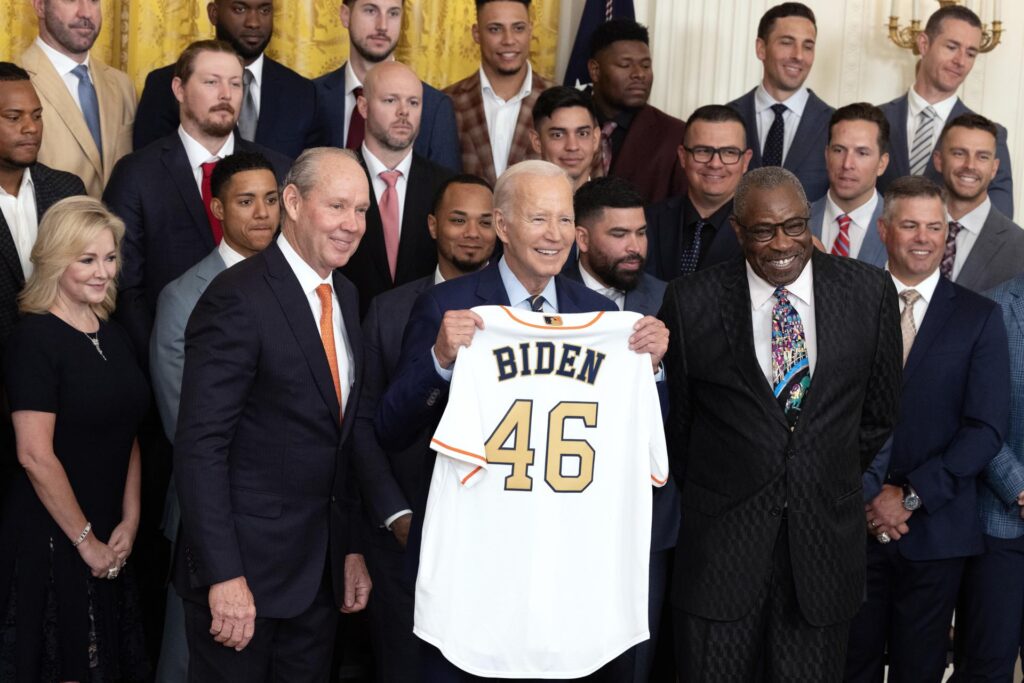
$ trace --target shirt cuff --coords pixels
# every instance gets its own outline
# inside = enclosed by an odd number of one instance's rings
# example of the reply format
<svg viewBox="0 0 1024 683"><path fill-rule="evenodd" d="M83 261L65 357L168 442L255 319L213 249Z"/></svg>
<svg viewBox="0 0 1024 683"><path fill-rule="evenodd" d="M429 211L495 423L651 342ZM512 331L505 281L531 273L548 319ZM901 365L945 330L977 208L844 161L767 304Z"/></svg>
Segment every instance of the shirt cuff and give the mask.
<svg viewBox="0 0 1024 683"><path fill-rule="evenodd" d="M657 373L655 375L655 382L661 382L665 380L666 376L664 365L663 363L660 363Z"/></svg>
<svg viewBox="0 0 1024 683"><path fill-rule="evenodd" d="M435 370L440 377L447 382L450 382L453 374L453 370L443 368L440 364L432 346L430 352Z"/></svg>
<svg viewBox="0 0 1024 683"><path fill-rule="evenodd" d="M389 531L391 531L391 527L394 522L399 518L403 516L408 514L412 514L412 511L408 509L404 509L395 513L387 518L384 522L384 527Z"/></svg>

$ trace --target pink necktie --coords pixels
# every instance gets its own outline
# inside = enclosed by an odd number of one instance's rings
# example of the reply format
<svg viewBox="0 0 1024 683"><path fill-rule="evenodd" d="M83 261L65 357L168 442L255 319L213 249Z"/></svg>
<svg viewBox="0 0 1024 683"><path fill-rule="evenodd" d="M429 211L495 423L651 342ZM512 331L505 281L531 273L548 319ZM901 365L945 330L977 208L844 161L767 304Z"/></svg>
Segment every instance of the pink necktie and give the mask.
<svg viewBox="0 0 1024 683"><path fill-rule="evenodd" d="M612 160L613 150L611 140L611 136L618 124L614 121L606 121L601 128L601 143L602 159L604 175L607 176L609 172Z"/></svg>
<svg viewBox="0 0 1024 683"><path fill-rule="evenodd" d="M379 206L390 273L393 282L395 278L400 235L398 198L396 188L397 179L402 175L399 170L382 171L379 175L387 185L385 190L380 199Z"/></svg>
<svg viewBox="0 0 1024 683"><path fill-rule="evenodd" d="M849 228L852 221L849 215L844 213L838 216L837 220L839 227L839 232L831 248L831 254L842 257L848 257L850 252L850 247Z"/></svg>

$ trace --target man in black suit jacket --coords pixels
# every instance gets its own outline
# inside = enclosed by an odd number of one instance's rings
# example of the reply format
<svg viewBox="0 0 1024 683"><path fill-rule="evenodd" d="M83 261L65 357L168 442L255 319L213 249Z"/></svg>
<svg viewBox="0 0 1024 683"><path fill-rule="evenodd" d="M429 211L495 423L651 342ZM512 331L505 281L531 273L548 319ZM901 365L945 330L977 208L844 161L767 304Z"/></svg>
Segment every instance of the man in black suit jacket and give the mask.
<svg viewBox="0 0 1024 683"><path fill-rule="evenodd" d="M360 152L371 187L371 206L367 216L367 231L360 248L342 271L359 290L361 315L365 314L373 297L392 288L433 273L437 263L434 243L427 228L427 216L438 188L453 172L418 155L412 148L420 127L422 108L422 84L410 68L398 62L383 62L367 73L358 105L366 123L366 133Z"/></svg>
<svg viewBox="0 0 1024 683"><path fill-rule="evenodd" d="M290 171L282 195L284 212L281 235L271 247L217 276L200 298L186 328L186 353L173 467L183 515L173 581L184 599L192 681L245 681L264 680L311 681L327 680L339 608L348 614L365 608L371 588L355 525L357 501L346 442L358 410L362 353L355 289L337 270L354 252L365 229L364 213L369 204L368 182L352 152L319 147L302 154ZM338 203L335 211L322 210L328 202Z"/></svg>
<svg viewBox="0 0 1024 683"><path fill-rule="evenodd" d="M878 190L883 193L896 178L911 174L922 174L939 183L943 182L930 154L937 146L939 135L946 123L964 114L973 113L956 94L973 67L982 40L982 22L970 8L954 5L941 8L930 15L924 30L917 35L917 47L921 55L913 85L906 94L880 106L890 124L891 134L890 164L878 182ZM1012 170L1007 142L1007 131L1001 124L997 129L997 156L1000 166L989 190L993 205L1012 220L1014 213ZM933 120L927 129L931 133L918 140L918 130L923 129L922 118L930 115Z"/></svg>
<svg viewBox="0 0 1024 683"><path fill-rule="evenodd" d="M402 449L383 449L375 437L373 422L379 400L397 370L403 334L414 302L422 292L434 285L480 269L490 260L496 239L492 223L493 199L491 189L481 178L469 175L456 175L442 185L427 223L437 244L437 271L374 297L363 324L365 363L359 413L354 429L353 468L358 479L364 503L369 540L365 559L374 582L374 599L368 608L378 681L400 683L419 680L419 643L412 633L414 586L418 553L407 545L413 518L420 519L424 513L433 459L430 455L430 432L425 432L410 447Z"/></svg>
<svg viewBox="0 0 1024 683"><path fill-rule="evenodd" d="M189 46L178 60L173 86L182 117L178 130L144 149L124 157L115 167L103 199L126 224L122 253L117 314L143 358L147 353L156 301L162 288L204 258L219 242L203 192L204 164L208 164L239 150L261 152L272 164L280 182L287 171L289 160L282 155L240 138L233 132L241 102L241 91L228 84L242 82L242 61L228 44L218 41L200 41ZM220 85L213 94L201 84L204 79L216 79Z"/></svg>
<svg viewBox="0 0 1024 683"><path fill-rule="evenodd" d="M291 158L297 157L304 149L327 144L318 125L316 90L313 82L266 55L265 51L273 32L273 0L212 0L207 6L207 15L216 32L217 39L229 43L242 58L246 72L243 84L243 103L239 115L238 131L242 139L259 144ZM133 146L136 151L174 132L180 123L178 103L172 91L175 65L171 64L149 72L139 103L133 130ZM251 99L246 91L245 81L250 81Z"/></svg>
<svg viewBox="0 0 1024 683"><path fill-rule="evenodd" d="M728 220L733 210L733 197L742 176L747 170L752 154L747 145L743 121L733 109L723 105L706 105L695 110L689 119L683 143L678 147L677 154L687 180L685 194L648 206L646 210L648 247L646 269L654 276L665 281L732 259L740 254L739 244Z"/></svg>
<svg viewBox="0 0 1024 683"><path fill-rule="evenodd" d="M810 201L815 201L826 194L829 184L823 152L828 142L828 125L833 109L803 85L813 65L817 35L815 15L811 9L801 3L787 2L770 8L759 21L756 45L757 58L764 64L762 83L741 97L729 103L743 118L747 132L748 147L754 151L750 168L775 165L788 169L799 178Z"/></svg>
<svg viewBox="0 0 1024 683"><path fill-rule="evenodd" d="M887 437L896 418L901 372L899 317L893 283L882 271L856 261L830 256L814 249L807 219L809 206L798 178L782 168L768 167L748 172L737 189L733 224L745 256L670 283L662 311L672 336L665 364L669 375L670 413L666 429L672 471L682 491L682 522L675 560L673 591L678 663L681 681L749 681L761 674L774 681L838 681L842 674L849 622L864 599L864 527L861 474Z"/></svg>

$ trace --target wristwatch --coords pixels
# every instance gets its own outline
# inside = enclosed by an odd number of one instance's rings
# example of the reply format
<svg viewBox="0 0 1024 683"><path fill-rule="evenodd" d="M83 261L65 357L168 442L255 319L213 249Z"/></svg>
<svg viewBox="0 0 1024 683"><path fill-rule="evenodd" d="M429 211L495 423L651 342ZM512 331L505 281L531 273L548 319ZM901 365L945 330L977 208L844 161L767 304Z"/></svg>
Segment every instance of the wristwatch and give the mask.
<svg viewBox="0 0 1024 683"><path fill-rule="evenodd" d="M908 484L903 486L904 497L902 502L905 509L912 512L920 508L921 504L921 499L914 489Z"/></svg>

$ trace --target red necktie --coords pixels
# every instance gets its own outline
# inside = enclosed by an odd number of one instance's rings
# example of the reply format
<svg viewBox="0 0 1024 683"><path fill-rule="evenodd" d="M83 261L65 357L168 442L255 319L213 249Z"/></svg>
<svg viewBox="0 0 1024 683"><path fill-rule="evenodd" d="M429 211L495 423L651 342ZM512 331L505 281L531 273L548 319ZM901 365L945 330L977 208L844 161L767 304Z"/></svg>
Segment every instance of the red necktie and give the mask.
<svg viewBox="0 0 1024 683"><path fill-rule="evenodd" d="M833 243L830 254L842 257L848 257L850 252L850 245L849 228L852 221L849 215L844 213L840 215L836 219L839 225L839 232Z"/></svg>
<svg viewBox="0 0 1024 683"><path fill-rule="evenodd" d="M212 194L211 187L211 174L219 161L215 160L201 164L202 174L201 195L209 222L215 245L219 245L222 237L222 230L221 221L214 216L211 207Z"/></svg>
<svg viewBox="0 0 1024 683"><path fill-rule="evenodd" d="M350 118L346 143L346 148L353 150L358 150L361 146L364 138L365 124L365 119L359 111L357 103L353 107ZM356 99L363 95L363 88L360 86L354 89L353 94Z"/></svg>
<svg viewBox="0 0 1024 683"><path fill-rule="evenodd" d="M612 160L613 150L611 140L611 135L617 127L616 121L606 121L601 128L601 142L602 160L604 175L607 176L609 172Z"/></svg>
<svg viewBox="0 0 1024 683"><path fill-rule="evenodd" d="M395 280L400 235L398 197L397 196L396 185L398 178L402 175L400 171L391 170L381 172L378 176L388 184L380 200L379 205L389 268L392 280Z"/></svg>

